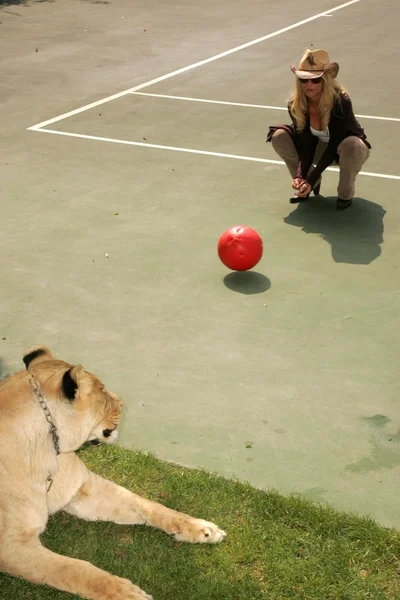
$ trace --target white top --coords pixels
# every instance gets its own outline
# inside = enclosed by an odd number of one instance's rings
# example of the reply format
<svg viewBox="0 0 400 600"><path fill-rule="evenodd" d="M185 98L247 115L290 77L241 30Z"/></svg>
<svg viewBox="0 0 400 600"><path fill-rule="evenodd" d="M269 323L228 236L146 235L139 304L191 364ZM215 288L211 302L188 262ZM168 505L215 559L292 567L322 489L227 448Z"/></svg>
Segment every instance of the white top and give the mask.
<svg viewBox="0 0 400 600"><path fill-rule="evenodd" d="M324 131L313 129L311 126L310 128L312 135L313 135L319 138L322 142L327 143L328 143L330 139L329 130L327 127Z"/></svg>

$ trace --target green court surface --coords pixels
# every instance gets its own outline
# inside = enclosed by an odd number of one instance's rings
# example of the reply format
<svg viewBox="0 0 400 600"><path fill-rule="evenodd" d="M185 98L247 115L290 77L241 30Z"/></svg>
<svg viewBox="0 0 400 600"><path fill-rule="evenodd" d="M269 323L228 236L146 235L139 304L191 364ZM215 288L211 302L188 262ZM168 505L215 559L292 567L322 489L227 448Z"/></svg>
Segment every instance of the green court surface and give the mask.
<svg viewBox="0 0 400 600"><path fill-rule="evenodd" d="M397 1L387 0L379 4L379 18L374 0L311 3L224 0L154 2L59 1L0 4L1 123L1 211L2 299L0 307L0 352L6 372L22 367L22 351L34 344L46 344L61 359L82 364L123 397L126 407L120 441L127 447L148 450L167 460L207 469L285 493L296 492L313 500L374 517L378 522L399 527L400 430L398 369L399 343L400 168L398 82L389 66L399 63ZM337 170L324 172L321 197L296 207L289 204L290 177L265 139L269 125L289 121L284 105L294 83L290 67L310 45L327 49L340 66L339 81L350 91L355 111L372 145L371 156L357 180L356 198L350 211L335 212ZM264 256L252 272L230 273L217 259L217 240L224 230L238 223L255 228L264 239Z"/></svg>

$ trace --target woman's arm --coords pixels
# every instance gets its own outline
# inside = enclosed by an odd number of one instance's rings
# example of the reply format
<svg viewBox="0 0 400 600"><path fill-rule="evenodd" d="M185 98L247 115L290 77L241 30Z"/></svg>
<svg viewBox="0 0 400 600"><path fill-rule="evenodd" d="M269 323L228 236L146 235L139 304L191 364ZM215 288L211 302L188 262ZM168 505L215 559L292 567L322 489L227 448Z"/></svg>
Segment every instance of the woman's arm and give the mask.
<svg viewBox="0 0 400 600"><path fill-rule="evenodd" d="M306 181L313 187L320 177L322 173L335 159L338 146L345 137L347 131L353 114L352 103L348 95L342 95L339 103L336 103L331 113L331 117L329 125L330 140L316 167L309 175L305 177Z"/></svg>
<svg viewBox="0 0 400 600"><path fill-rule="evenodd" d="M298 138L297 150L299 154L299 161L296 173L296 178L301 179L306 179L307 174L312 164L318 140L311 133L307 124L305 128L302 132L297 132L297 140ZM290 105L288 107L289 114L296 132L297 122L291 111Z"/></svg>

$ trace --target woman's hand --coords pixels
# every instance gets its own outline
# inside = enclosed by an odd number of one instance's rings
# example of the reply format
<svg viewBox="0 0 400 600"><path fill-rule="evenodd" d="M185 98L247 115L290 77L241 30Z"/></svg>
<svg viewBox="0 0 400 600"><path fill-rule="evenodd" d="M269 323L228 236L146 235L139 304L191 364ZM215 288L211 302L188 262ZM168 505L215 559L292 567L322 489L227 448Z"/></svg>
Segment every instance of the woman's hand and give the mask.
<svg viewBox="0 0 400 600"><path fill-rule="evenodd" d="M311 192L312 188L310 184L307 182L303 180L300 185L297 192L297 196L302 198L308 196Z"/></svg>
<svg viewBox="0 0 400 600"><path fill-rule="evenodd" d="M294 178L292 184L292 188L296 190L299 190L301 186L305 181L303 179L299 178Z"/></svg>

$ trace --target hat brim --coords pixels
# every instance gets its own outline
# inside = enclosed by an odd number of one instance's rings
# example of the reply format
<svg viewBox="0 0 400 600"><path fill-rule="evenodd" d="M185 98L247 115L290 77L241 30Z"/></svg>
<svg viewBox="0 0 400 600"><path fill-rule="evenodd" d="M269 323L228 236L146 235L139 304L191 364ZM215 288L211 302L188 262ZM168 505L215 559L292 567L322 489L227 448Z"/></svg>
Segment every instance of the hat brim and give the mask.
<svg viewBox="0 0 400 600"><path fill-rule="evenodd" d="M326 65L323 70L315 71L309 71L297 70L293 64L291 67L292 72L299 78L302 79L315 79L321 77L325 74L330 74L334 79L337 75L339 70L339 64L333 62Z"/></svg>

